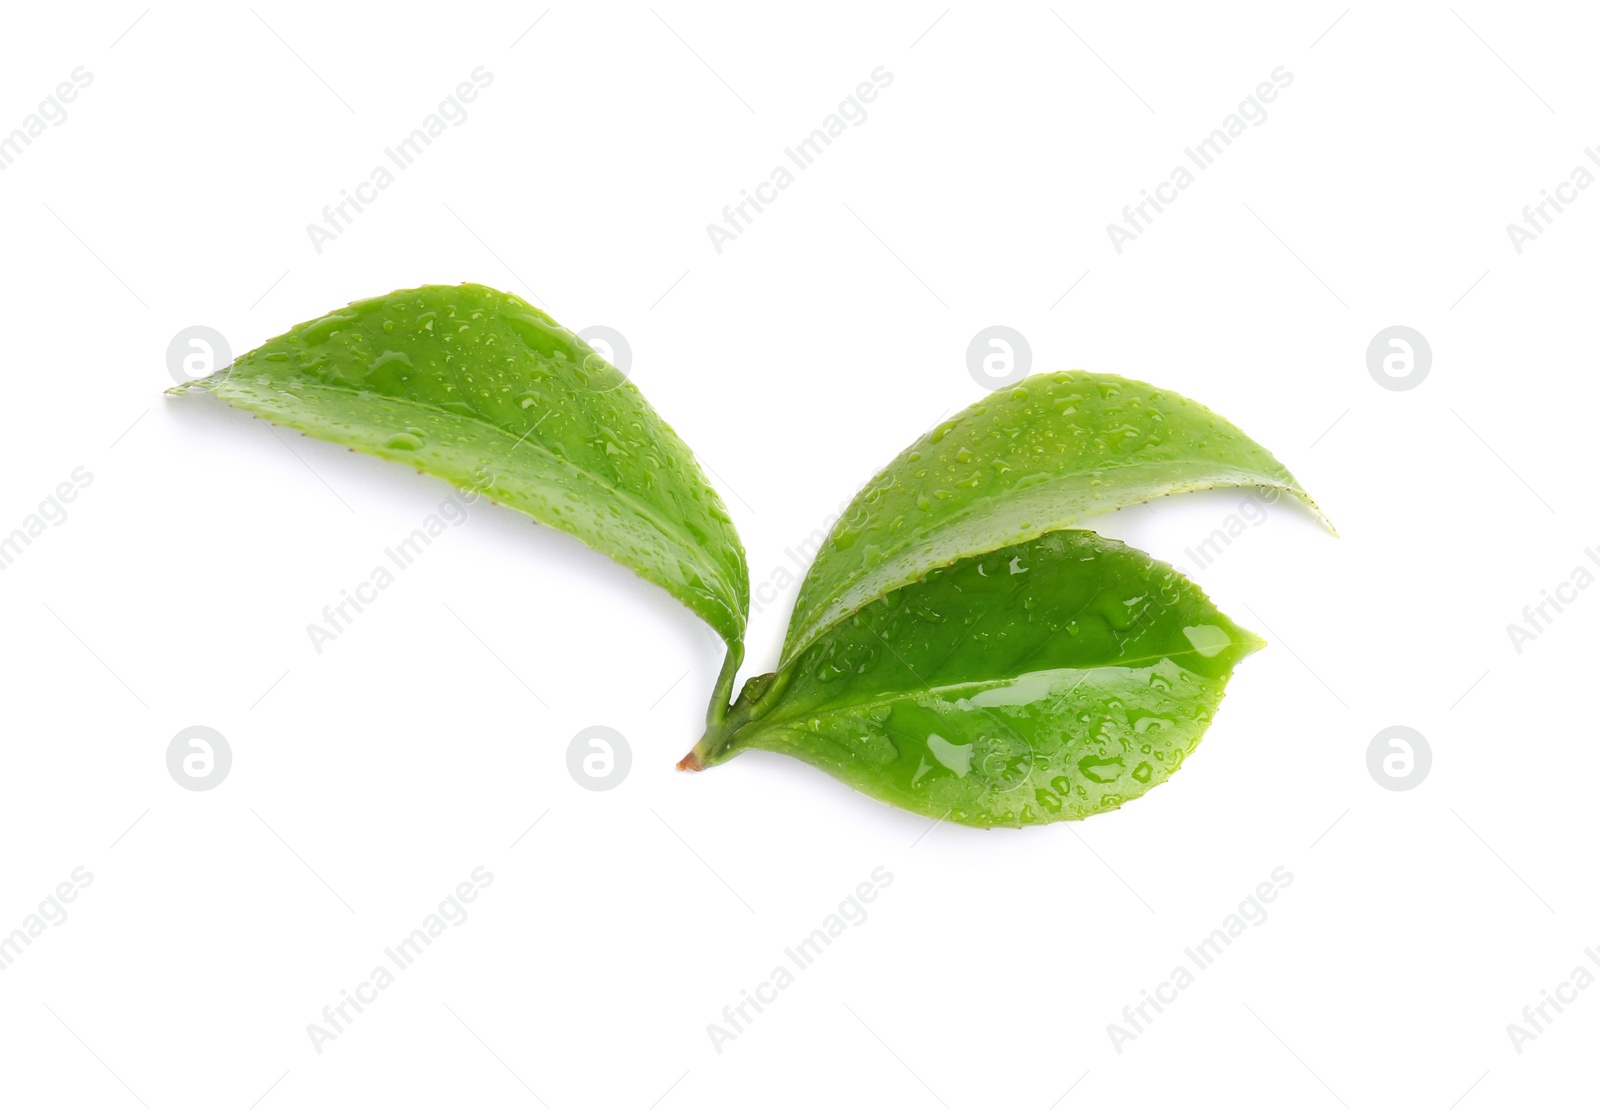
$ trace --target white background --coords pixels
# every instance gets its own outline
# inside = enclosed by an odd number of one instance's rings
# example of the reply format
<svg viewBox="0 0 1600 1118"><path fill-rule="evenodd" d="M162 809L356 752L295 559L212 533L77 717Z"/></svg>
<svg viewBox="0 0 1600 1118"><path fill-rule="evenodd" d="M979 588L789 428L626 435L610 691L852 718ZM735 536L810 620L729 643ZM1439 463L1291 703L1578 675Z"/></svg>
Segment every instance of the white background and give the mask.
<svg viewBox="0 0 1600 1118"><path fill-rule="evenodd" d="M1599 592L1586 592L1518 652L1505 629L1600 546L1592 505L1594 264L1600 191L1588 190L1518 255L1505 226L1571 175L1599 137L1591 15L1574 7L1018 5L592 6L266 4L20 6L5 15L0 132L16 127L79 65L93 82L0 176L7 391L0 535L17 527L80 465L94 480L1 576L8 761L0 799L0 933L19 925L78 865L94 880L0 977L0 1110L109 1114L574 1113L1163 1113L1197 1104L1248 1114L1566 1112L1588 1095L1600 995L1588 989L1518 1054L1506 1029L1600 945L1591 698ZM320 655L305 629L449 495L442 484L194 398L166 398L168 341L196 323L222 331L236 353L357 297L466 279L519 292L574 329L606 323L630 339L634 380L706 463L738 522L758 587L881 465L942 415L979 397L964 356L975 333L1005 323L1030 340L1034 367L1117 371L1204 400L1274 451L1321 501L1340 538L1283 501L1202 571L1186 555L1244 499L1241 493L1166 499L1093 525L1179 565L1270 647L1241 665L1207 739L1176 779L1115 814L1019 832L970 831L889 809L791 760L754 754L702 775L672 768L699 733L720 643L669 596L561 535L480 504ZM880 65L894 81L850 130L720 255L705 230ZM1119 255L1105 231L1278 66L1294 75L1269 112ZM479 65L493 83L380 199L318 254L305 231ZM881 865L893 886L720 1055L706 1030ZM494 883L320 1055L307 1028L480 865ZM1280 865L1294 884L1120 1054L1106 1031ZM234 766L213 791L185 791L167 774L167 743L197 723L227 737ZM595 794L568 776L568 742L593 724L624 734L634 762L620 788ZM1390 392L1368 375L1368 342L1397 323L1430 339L1433 368L1419 388ZM1398 723L1427 738L1433 767L1414 791L1388 791L1367 770L1372 736ZM750 671L772 667L793 589L754 615Z"/></svg>

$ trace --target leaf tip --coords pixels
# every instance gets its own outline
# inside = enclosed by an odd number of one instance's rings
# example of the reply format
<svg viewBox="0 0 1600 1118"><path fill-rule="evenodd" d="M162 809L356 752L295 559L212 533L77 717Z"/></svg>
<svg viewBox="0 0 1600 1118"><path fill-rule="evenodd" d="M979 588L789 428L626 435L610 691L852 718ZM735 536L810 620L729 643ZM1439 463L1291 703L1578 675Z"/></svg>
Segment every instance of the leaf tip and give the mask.
<svg viewBox="0 0 1600 1118"><path fill-rule="evenodd" d="M1326 527L1333 536L1337 538L1340 534L1328 515L1305 490L1296 483L1287 487L1288 491L1300 502L1310 510L1318 521Z"/></svg>

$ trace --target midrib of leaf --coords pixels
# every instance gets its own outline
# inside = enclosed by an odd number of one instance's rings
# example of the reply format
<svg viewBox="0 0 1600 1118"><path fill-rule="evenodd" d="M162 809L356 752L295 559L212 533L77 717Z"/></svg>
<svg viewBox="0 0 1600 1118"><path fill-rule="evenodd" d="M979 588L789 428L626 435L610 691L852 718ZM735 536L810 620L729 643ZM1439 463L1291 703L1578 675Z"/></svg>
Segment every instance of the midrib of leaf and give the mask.
<svg viewBox="0 0 1600 1118"><path fill-rule="evenodd" d="M682 546L691 554L698 555L705 551L701 546L686 538L677 527L663 522L654 511L643 505L631 494L617 488L588 469L561 458L524 434L521 441L513 446L508 455L525 446L545 460L553 463L592 482L596 487L627 505L669 538ZM453 420L477 425L506 437L513 437L513 431L476 416L459 414L432 403L405 398L391 397L351 387L313 382L307 382L310 387L365 399L388 400ZM730 613L738 620L738 597L725 582L720 571L711 569L710 573L721 589L729 591Z"/></svg>
<svg viewBox="0 0 1600 1118"><path fill-rule="evenodd" d="M824 705L787 715L781 713L771 721L758 719L748 724L758 733L761 728L790 725L819 714L853 713L860 714L887 703L924 696L939 697L946 693L980 687L995 687L1013 684L1024 676L1037 673L1028 672L1001 678L964 681L957 683L906 690L884 691L872 697L833 705ZM1083 668L1067 667L1038 669L1043 672L1079 672L1085 674L1106 668L1137 667L1171 659L1171 654L1151 654L1143 656L1116 660ZM1230 640L1226 649L1248 647L1244 642ZM977 708L977 712L989 713L986 708ZM1225 651L1220 648L1213 656Z"/></svg>

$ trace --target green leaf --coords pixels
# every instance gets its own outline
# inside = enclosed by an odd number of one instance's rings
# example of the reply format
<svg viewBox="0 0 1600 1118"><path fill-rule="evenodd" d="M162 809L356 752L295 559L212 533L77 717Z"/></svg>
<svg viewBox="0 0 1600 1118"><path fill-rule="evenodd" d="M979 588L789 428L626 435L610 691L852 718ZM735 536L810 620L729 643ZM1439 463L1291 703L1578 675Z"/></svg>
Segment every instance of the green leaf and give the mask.
<svg viewBox="0 0 1600 1118"><path fill-rule="evenodd" d="M520 298L481 285L428 286L357 302L274 338L213 375L182 387L198 388L271 422L413 467L562 529L669 591L727 639L734 663L740 653L748 608L748 578L744 553L729 515L686 446L625 377L583 341Z"/></svg>
<svg viewBox="0 0 1600 1118"><path fill-rule="evenodd" d="M1198 744L1236 663L1263 643L1231 622L1186 578L1136 549L1085 530L1068 530L959 561L872 602L825 633L779 674L751 680L722 727L713 729L697 751L701 765L715 764L744 749L762 749L799 758L877 798L923 815L975 826L1014 826L1077 819L1116 807L1168 778Z"/></svg>
<svg viewBox="0 0 1600 1118"><path fill-rule="evenodd" d="M823 544L799 591L781 659L786 664L844 618L876 598L943 565L1076 523L1085 517L1175 493L1229 486L1266 486L1288 491L1315 509L1315 505L1283 465L1232 424L1195 401L1107 373L1059 372L1036 375L992 394L917 440L861 490Z"/></svg>

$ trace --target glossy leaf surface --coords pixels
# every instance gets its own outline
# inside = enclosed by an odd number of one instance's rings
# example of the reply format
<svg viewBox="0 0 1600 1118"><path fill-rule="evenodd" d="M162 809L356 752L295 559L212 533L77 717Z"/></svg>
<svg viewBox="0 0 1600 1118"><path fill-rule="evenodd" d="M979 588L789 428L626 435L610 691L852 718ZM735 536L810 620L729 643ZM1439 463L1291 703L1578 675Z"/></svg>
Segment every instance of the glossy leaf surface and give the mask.
<svg viewBox="0 0 1600 1118"><path fill-rule="evenodd" d="M477 492L571 534L674 594L735 646L742 637L749 605L745 556L727 511L686 446L629 381L585 342L521 299L481 285L420 287L358 302L295 328L236 360L233 365L191 385L270 421L408 466Z"/></svg>
<svg viewBox="0 0 1600 1118"><path fill-rule="evenodd" d="M1262 642L1233 624L1185 577L1134 548L1084 530L1068 530L957 562L869 604L825 633L785 671L750 682L728 718L729 737L702 759L710 765L749 747L797 757L884 801L924 815L976 826L1019 826L1080 818L1117 807L1170 777L1200 741L1236 663Z"/></svg>
<svg viewBox="0 0 1600 1118"><path fill-rule="evenodd" d="M1230 486L1263 486L1286 490L1316 508L1283 464L1232 424L1194 401L1140 382L1106 374L1059 372L1039 374L992 394L918 439L864 487L831 531L801 586L781 657L785 665L837 623L876 598L960 558L983 553L1079 522L1085 517L1175 493Z"/></svg>

